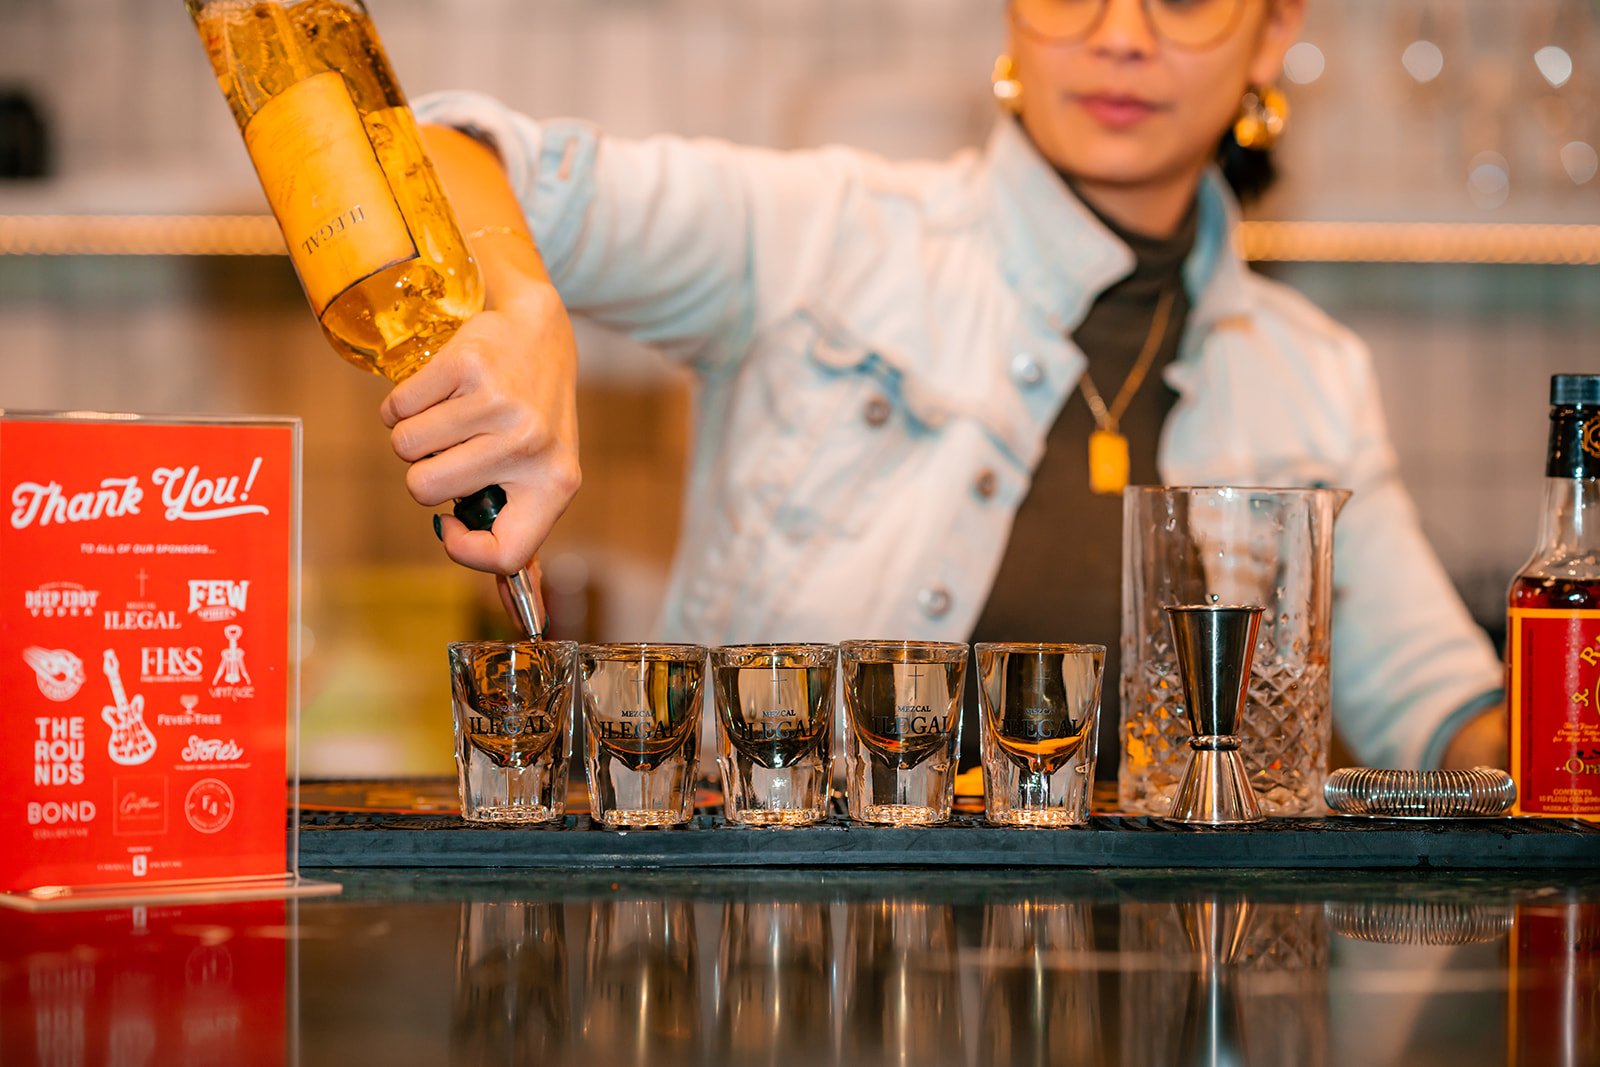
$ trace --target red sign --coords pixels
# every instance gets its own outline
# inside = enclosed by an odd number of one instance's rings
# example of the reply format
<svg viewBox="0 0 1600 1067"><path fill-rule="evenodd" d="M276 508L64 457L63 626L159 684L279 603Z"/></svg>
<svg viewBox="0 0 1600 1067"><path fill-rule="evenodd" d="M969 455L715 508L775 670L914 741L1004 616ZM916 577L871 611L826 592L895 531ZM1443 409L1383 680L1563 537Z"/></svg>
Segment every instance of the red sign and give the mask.
<svg viewBox="0 0 1600 1067"><path fill-rule="evenodd" d="M293 591L298 425L291 422L238 423L6 418L0 426L0 890L280 875L286 872L286 761L290 699L290 613Z"/></svg>

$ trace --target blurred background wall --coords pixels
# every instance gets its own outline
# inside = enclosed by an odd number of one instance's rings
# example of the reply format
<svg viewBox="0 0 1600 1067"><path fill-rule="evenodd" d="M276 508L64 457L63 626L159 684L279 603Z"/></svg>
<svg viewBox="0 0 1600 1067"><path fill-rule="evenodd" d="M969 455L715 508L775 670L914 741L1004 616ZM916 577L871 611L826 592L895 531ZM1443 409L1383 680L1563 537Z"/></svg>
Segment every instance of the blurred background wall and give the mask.
<svg viewBox="0 0 1600 1067"><path fill-rule="evenodd" d="M498 613L488 583L443 561L425 513L410 501L375 410L387 387L339 363L322 341L285 257L8 255L0 247L0 408L292 414L305 419L305 773L382 774L448 770L448 700L442 644L492 630ZM987 73L1003 42L1003 0L368 0L408 93L463 86L490 92L536 115L581 115L622 136L668 131L783 147L842 141L896 157L938 156L981 142L994 118ZM1284 183L1250 214L1259 219L1466 223L1600 223L1600 38L1595 0L1310 0L1310 21L1284 72L1295 115L1281 150ZM1548 374L1600 368L1600 284L1593 267L1488 263L1380 265L1306 262L1268 266L1360 333L1373 347L1396 445L1429 534L1476 616L1499 629L1505 584L1531 547L1539 498ZM266 206L181 3L171 0L0 0L0 102L41 116L49 137L48 177L0 179L0 215L262 213ZM692 401L689 382L634 345L581 327L585 488L544 554L557 612L576 637L648 637L676 535Z"/></svg>

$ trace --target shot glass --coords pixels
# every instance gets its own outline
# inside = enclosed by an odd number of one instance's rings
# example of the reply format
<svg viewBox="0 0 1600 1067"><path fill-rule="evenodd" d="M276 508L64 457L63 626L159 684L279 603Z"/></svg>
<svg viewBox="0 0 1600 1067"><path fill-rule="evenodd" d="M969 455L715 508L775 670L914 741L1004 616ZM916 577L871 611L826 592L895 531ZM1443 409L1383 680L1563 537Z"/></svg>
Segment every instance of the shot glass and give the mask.
<svg viewBox="0 0 1600 1067"><path fill-rule="evenodd" d="M723 780L726 816L730 822L761 826L800 826L825 818L831 764L830 739L838 649L830 644L723 646L711 652L718 731L719 763Z"/></svg>
<svg viewBox="0 0 1600 1067"><path fill-rule="evenodd" d="M707 650L703 646L680 644L604 644L583 646L580 651L588 787L592 816L607 828L640 828L679 825L693 814L694 782Z"/></svg>
<svg viewBox="0 0 1600 1067"><path fill-rule="evenodd" d="M572 739L573 699L578 646L571 642L455 642L449 645L458 776L462 817L469 821L499 823L541 823L564 817Z"/></svg>
<svg viewBox="0 0 1600 1067"><path fill-rule="evenodd" d="M1106 647L1099 645L980 643L976 647L982 727L980 741L987 817L991 822L1021 826L1054 827L1080 825L1086 821L1094 774L1096 728Z"/></svg>
<svg viewBox="0 0 1600 1067"><path fill-rule="evenodd" d="M848 733L845 739L849 814L856 821L898 826L929 825L949 820L960 744L962 706L968 650L965 645L933 642L849 641L840 645Z"/></svg>

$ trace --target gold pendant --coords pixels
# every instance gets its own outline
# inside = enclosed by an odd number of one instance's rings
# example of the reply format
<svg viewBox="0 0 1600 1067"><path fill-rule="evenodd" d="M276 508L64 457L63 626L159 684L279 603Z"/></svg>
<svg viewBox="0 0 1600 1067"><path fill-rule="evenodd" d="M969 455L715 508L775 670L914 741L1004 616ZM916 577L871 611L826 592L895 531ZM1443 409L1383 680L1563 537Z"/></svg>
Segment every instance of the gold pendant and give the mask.
<svg viewBox="0 0 1600 1067"><path fill-rule="evenodd" d="M1107 495L1120 495L1129 483L1130 465L1128 438L1117 432L1097 429L1091 433L1089 440L1089 482L1092 493Z"/></svg>

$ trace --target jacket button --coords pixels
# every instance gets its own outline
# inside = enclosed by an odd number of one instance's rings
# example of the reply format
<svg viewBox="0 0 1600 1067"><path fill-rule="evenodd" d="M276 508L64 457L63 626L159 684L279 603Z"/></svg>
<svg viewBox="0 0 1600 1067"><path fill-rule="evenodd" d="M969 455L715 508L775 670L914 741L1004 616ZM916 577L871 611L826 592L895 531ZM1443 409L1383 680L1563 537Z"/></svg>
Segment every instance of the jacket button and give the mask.
<svg viewBox="0 0 1600 1067"><path fill-rule="evenodd" d="M887 399L881 396L874 396L866 404L863 413L863 418L867 425L874 427L880 427L887 423L891 414L891 408Z"/></svg>
<svg viewBox="0 0 1600 1067"><path fill-rule="evenodd" d="M978 476L974 484L974 490L979 497L984 500L989 500L993 498L998 488L998 478L994 471L985 469Z"/></svg>
<svg viewBox="0 0 1600 1067"><path fill-rule="evenodd" d="M1011 373L1015 382L1026 389L1036 387L1044 381L1044 370L1038 360L1028 352L1022 352L1015 355L1011 363Z"/></svg>
<svg viewBox="0 0 1600 1067"><path fill-rule="evenodd" d="M943 618L948 613L952 605L951 595L947 589L941 586L934 586L922 590L918 595L918 606L926 617L933 619Z"/></svg>

